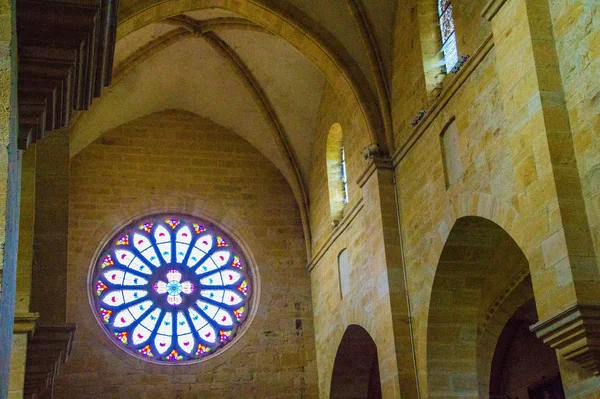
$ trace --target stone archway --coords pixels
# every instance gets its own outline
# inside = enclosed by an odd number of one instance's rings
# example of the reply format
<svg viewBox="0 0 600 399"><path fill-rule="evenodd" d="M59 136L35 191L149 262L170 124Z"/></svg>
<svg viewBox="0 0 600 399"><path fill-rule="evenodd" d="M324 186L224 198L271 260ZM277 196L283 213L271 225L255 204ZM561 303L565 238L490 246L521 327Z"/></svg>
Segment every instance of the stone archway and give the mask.
<svg viewBox="0 0 600 399"><path fill-rule="evenodd" d="M332 377L330 393L330 398L334 399L339 398L360 398L377 399L382 397L377 350L376 344L366 330L358 325L353 324L348 327L345 332L339 345L335 360Z"/></svg>
<svg viewBox="0 0 600 399"><path fill-rule="evenodd" d="M429 310L427 337L427 376L429 397L452 396L462 396L477 397L480 393L481 385L487 385L489 375L483 376L478 371L478 341L486 319L508 294L528 274L529 264L522 250L509 234L502 227L483 217L467 216L457 219L448 234L439 262L433 284Z"/></svg>

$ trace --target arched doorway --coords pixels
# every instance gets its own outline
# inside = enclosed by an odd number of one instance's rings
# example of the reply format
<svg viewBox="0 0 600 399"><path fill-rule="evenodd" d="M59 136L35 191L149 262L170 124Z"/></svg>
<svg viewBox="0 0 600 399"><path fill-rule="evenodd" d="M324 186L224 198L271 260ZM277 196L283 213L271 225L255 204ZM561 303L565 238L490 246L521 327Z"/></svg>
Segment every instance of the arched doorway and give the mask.
<svg viewBox="0 0 600 399"><path fill-rule="evenodd" d="M492 363L490 379L490 398L509 398L552 399L561 399L565 397L561 382L560 373L555 351L545 345L529 330L529 326L538 321L535 302L532 298L515 311L504 327L497 342Z"/></svg>
<svg viewBox="0 0 600 399"><path fill-rule="evenodd" d="M513 314L520 318L520 325L526 329L537 319L531 283L529 276L529 264L522 250L507 232L495 223L482 217L468 216L456 220L442 251L434 279L430 302L427 335L427 375L428 397L487 397L490 393L490 379L504 384L506 380L498 379L499 368L492 366L494 354L497 347L511 347L511 341L500 343L504 327ZM526 303L532 303L535 317L524 318L516 311ZM533 336L527 336L535 341L535 346L526 350L550 350ZM522 358L523 366L536 360L530 358ZM527 345L534 345L530 340Z"/></svg>
<svg viewBox="0 0 600 399"><path fill-rule="evenodd" d="M335 399L358 398L377 399L382 397L378 361L377 348L375 343L367 331L359 325L350 325L346 330L339 345L334 364L330 393L330 398Z"/></svg>

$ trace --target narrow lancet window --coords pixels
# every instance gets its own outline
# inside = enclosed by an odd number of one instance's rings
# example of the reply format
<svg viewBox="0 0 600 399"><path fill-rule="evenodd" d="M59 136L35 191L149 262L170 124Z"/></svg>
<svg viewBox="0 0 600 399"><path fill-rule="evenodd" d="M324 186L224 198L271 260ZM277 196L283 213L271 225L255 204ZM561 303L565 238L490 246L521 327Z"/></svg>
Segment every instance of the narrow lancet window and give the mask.
<svg viewBox="0 0 600 399"><path fill-rule="evenodd" d="M444 60L446 68L446 72L450 73L458 61L458 53L453 15L453 7L450 0L438 0L438 11L442 43L442 51L444 55Z"/></svg>
<svg viewBox="0 0 600 399"><path fill-rule="evenodd" d="M347 178L346 163L345 150L343 145L342 144L341 151L341 176L343 184L344 192L344 203L347 204L348 202L348 189Z"/></svg>
<svg viewBox="0 0 600 399"><path fill-rule="evenodd" d="M334 226L342 219L345 205L348 203L348 186L347 179L346 156L344 145L342 126L338 123L334 123L331 127L327 139L326 160L329 194L331 218Z"/></svg>

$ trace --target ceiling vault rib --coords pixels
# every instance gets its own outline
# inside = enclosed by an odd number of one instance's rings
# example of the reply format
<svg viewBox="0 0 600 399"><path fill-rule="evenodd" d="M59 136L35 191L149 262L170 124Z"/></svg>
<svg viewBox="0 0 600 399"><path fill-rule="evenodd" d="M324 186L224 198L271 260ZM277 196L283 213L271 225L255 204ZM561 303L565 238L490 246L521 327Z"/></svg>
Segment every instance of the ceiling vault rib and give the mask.
<svg viewBox="0 0 600 399"><path fill-rule="evenodd" d="M375 80L380 112L384 126L387 145L391 155L394 151L393 127L392 123L390 99L389 86L387 79L379 45L373 29L373 26L363 5L361 0L347 0L363 42L367 50L369 61Z"/></svg>
<svg viewBox="0 0 600 399"><path fill-rule="evenodd" d="M272 35L273 33L254 23L244 18L228 17L216 18L205 20L197 20L182 14L162 20L159 22L173 25L180 26L195 34L202 34L219 29L231 29L256 31Z"/></svg>
<svg viewBox="0 0 600 399"><path fill-rule="evenodd" d="M142 62L159 52L185 38L192 36L199 36L217 29L229 29L257 31L272 35L272 33L258 25L252 22L242 18L218 18L201 21L182 15L173 17L162 20L158 23L163 23L181 27L180 28L166 33L149 42L134 52L118 65L114 72L113 78L116 83L130 71Z"/></svg>
<svg viewBox="0 0 600 399"><path fill-rule="evenodd" d="M240 57L229 45L213 32L207 32L201 36L219 53L231 63L235 71L242 79L244 83L249 89L257 104L267 120L272 125L273 137L281 153L287 168L291 171L291 186L298 202L301 216L305 239L306 248L308 259L311 259L311 236L309 220L309 205L307 193L305 189L298 165L288 141L284 126L279 119L268 97L262 87L243 60Z"/></svg>
<svg viewBox="0 0 600 399"><path fill-rule="evenodd" d="M157 53L185 38L194 35L184 28L180 28L164 34L149 42L134 52L123 61L115 70L113 77L114 84L121 80L124 76L141 63Z"/></svg>

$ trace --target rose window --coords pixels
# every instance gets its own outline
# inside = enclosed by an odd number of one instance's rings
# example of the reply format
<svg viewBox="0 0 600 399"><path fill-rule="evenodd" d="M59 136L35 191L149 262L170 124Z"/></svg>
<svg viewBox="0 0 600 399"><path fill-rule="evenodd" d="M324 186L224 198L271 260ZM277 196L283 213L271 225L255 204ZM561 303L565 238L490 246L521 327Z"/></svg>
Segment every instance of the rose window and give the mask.
<svg viewBox="0 0 600 399"><path fill-rule="evenodd" d="M213 225L187 217L168 218L162 217L149 217L130 225L118 233L107 245L96 262L92 277L93 303L97 318L111 338L122 348L133 355L157 362L175 362L198 361L218 352L234 338L245 320L249 310L252 283L250 271L243 255L234 242Z"/></svg>

